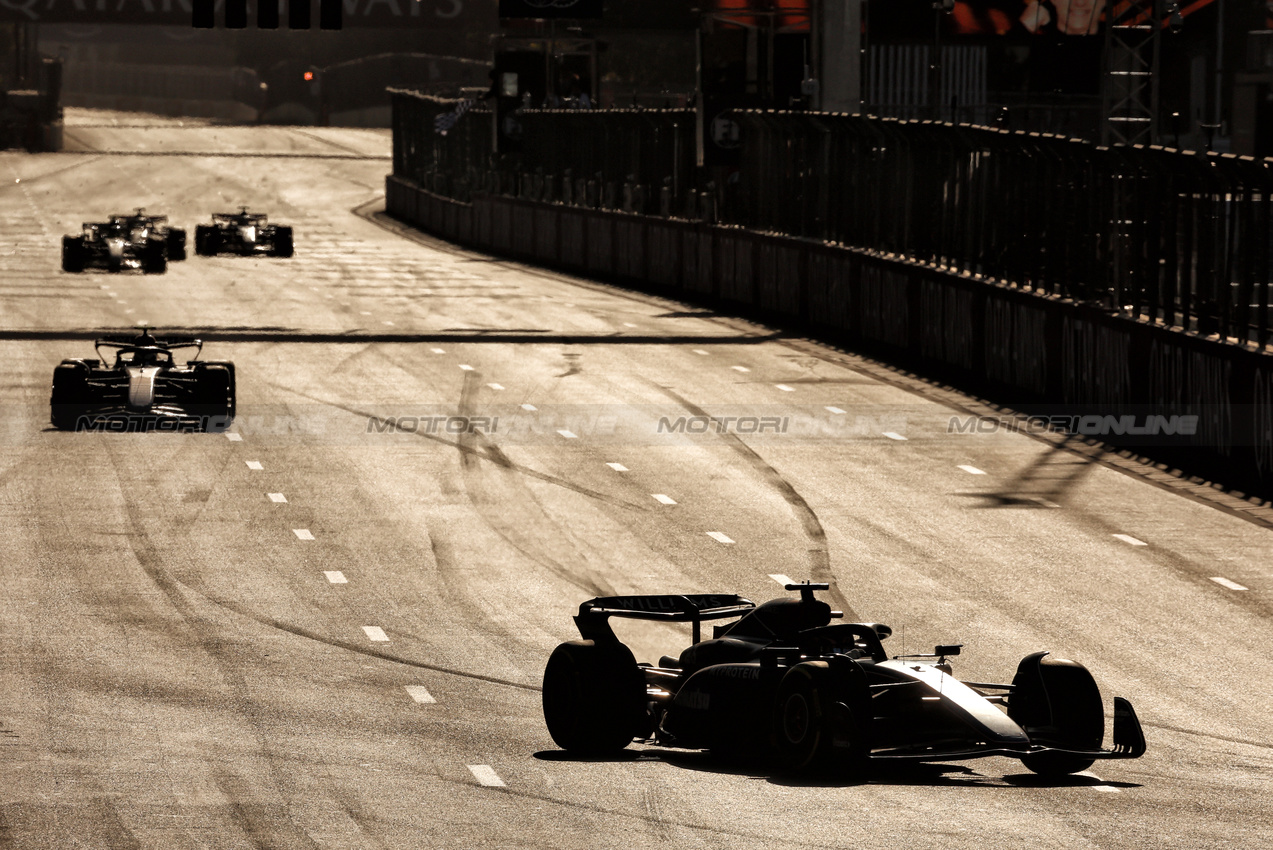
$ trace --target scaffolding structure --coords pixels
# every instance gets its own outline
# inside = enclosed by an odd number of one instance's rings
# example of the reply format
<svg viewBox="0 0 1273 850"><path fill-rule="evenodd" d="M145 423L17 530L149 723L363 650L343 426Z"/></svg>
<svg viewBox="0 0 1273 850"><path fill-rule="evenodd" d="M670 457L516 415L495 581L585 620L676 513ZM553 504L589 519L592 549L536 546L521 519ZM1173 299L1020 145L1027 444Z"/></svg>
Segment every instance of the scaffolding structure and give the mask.
<svg viewBox="0 0 1273 850"><path fill-rule="evenodd" d="M1107 17L1103 90L1102 144L1152 144L1158 137L1158 115L1160 42L1164 19L1165 0L1116 0Z"/></svg>

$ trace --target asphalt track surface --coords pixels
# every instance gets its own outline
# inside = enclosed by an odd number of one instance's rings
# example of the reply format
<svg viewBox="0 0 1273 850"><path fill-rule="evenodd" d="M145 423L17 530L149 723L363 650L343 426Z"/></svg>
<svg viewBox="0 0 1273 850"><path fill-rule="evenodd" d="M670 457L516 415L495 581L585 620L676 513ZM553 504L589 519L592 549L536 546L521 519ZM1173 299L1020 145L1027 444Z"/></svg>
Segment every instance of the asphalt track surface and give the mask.
<svg viewBox="0 0 1273 850"><path fill-rule="evenodd" d="M62 155L0 154L0 791L0 848L619 848L1028 847L1193 848L1267 846L1273 820L1270 661L1273 578L1269 528L1049 442L1014 433L949 433L971 404L860 358L703 310L513 264L406 234L375 213L390 152L387 132L304 128L213 128L77 113ZM954 672L973 681L1009 681L1021 656L1043 648L1088 664L1106 695L1131 698L1145 725L1150 750L1142 760L1106 762L1066 782L1043 781L1004 757L879 771L864 783L778 778L761 767L638 745L618 760L572 761L556 749L541 722L539 686L548 652L574 635L571 614L598 593L736 592L758 601L781 595L780 577L832 581L834 601L855 617L893 625L892 652L964 642ZM61 433L48 427L49 376L61 358L90 356L92 335L141 323L206 339L205 356L238 364L239 416L229 434ZM295 259L191 258L160 276L61 273L58 237L105 215L141 205L186 227L244 203L296 228ZM660 627L627 633L639 660L679 651L689 635Z"/></svg>

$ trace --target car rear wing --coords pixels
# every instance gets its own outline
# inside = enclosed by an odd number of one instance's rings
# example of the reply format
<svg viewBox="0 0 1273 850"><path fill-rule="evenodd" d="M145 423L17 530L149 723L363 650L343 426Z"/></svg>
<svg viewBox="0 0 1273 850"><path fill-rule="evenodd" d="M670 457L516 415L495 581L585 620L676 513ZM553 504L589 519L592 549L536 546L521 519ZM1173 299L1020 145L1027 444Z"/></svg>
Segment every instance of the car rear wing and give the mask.
<svg viewBox="0 0 1273 850"><path fill-rule="evenodd" d="M106 359L102 352L102 348L113 349L117 351L128 350L139 350L147 348L157 348L171 351L183 348L196 348L195 353L191 360L197 359L201 352L203 343L201 339L195 338L176 338L165 340L156 340L139 343L138 337L107 337L95 340L94 345L100 359Z"/></svg>
<svg viewBox="0 0 1273 850"><path fill-rule="evenodd" d="M267 220L269 214L263 213L250 213L247 208L243 207L238 213L222 212L214 212L212 215L213 222L218 223L222 222L229 223L241 219L247 219L259 224Z"/></svg>
<svg viewBox="0 0 1273 850"><path fill-rule="evenodd" d="M578 615L574 618L582 638L603 641L618 640L609 624L609 618L615 616L623 618L675 622L691 622L693 629L693 642L698 643L701 638L701 621L743 616L755 608L755 603L740 596L725 594L669 594L665 595L638 595L595 598L581 604Z"/></svg>

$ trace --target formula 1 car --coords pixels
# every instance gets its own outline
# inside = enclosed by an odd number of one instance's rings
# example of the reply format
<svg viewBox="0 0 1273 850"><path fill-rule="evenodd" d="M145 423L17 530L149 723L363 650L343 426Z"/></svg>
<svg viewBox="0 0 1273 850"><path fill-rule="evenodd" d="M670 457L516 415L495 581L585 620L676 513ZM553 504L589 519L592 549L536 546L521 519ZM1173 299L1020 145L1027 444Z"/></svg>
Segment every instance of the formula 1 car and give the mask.
<svg viewBox="0 0 1273 850"><path fill-rule="evenodd" d="M582 604L575 621L583 640L560 644L549 658L544 675L542 698L545 721L552 739L567 752L596 756L621 750L635 739L671 747L708 750L735 755L767 755L783 770L833 769L852 776L873 762L962 760L995 755L1016 758L1035 773L1056 776L1083 771L1097 759L1136 758L1145 753L1145 738L1130 702L1114 698L1113 749L1103 749L1105 719L1101 696L1093 677L1083 665L1038 651L1022 659L1011 684L961 682L952 676L949 657L959 654L960 645L937 646L933 654L888 657L881 643L892 629L877 623L830 624L840 614L812 595L827 584L786 584L801 595L757 604L735 595L662 595L596 598ZM664 656L657 665L639 664L611 628L610 617L693 623L693 643L677 657ZM699 639L702 621L738 617L729 625L715 627L712 639Z"/></svg>
<svg viewBox="0 0 1273 850"><path fill-rule="evenodd" d="M228 253L244 256L263 255L282 257L292 257L294 252L292 226L268 224L266 214L248 212L247 207L242 207L239 213L213 213L213 223L196 225L195 242L197 254L207 256Z"/></svg>
<svg viewBox="0 0 1273 850"><path fill-rule="evenodd" d="M134 338L104 338L94 342L100 359L65 359L54 371L50 403L52 426L64 430L92 429L120 430L137 426L159 429L198 428L205 430L224 430L234 418L236 408L234 364L230 362L190 360L182 366L174 362L173 351L185 348L196 348L195 358L203 348L201 340L160 341L145 331ZM113 366L104 365L103 349L114 351Z"/></svg>
<svg viewBox="0 0 1273 850"><path fill-rule="evenodd" d="M68 272L80 272L87 268L100 268L113 272L129 269L139 269L145 273L164 273L169 260L181 260L186 258L186 235L184 230L167 227L167 216L146 216L143 208L138 208L135 214L113 214L109 221L100 223L84 222L81 234L64 236L62 242L62 269Z"/></svg>

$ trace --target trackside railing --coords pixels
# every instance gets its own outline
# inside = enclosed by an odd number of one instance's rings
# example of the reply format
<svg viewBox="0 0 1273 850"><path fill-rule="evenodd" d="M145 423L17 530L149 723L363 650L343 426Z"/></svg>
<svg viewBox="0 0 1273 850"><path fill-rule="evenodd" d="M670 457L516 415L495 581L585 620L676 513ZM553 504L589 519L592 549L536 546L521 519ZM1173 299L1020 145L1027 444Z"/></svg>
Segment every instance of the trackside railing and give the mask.
<svg viewBox="0 0 1273 850"><path fill-rule="evenodd" d="M516 130L516 152L496 153L496 120L486 102L475 103L444 136L434 130L436 116L455 109L459 102L394 90L394 175L444 197L467 202L482 192L539 201L738 226L913 259L969 277L1089 304L1184 331L1268 347L1270 320L1269 283L1273 256L1273 160L1154 147L1103 147L1080 139L986 127L826 113L744 110L728 114L741 129L742 144L731 163L696 167L696 118L693 110L521 110L501 118Z"/></svg>

